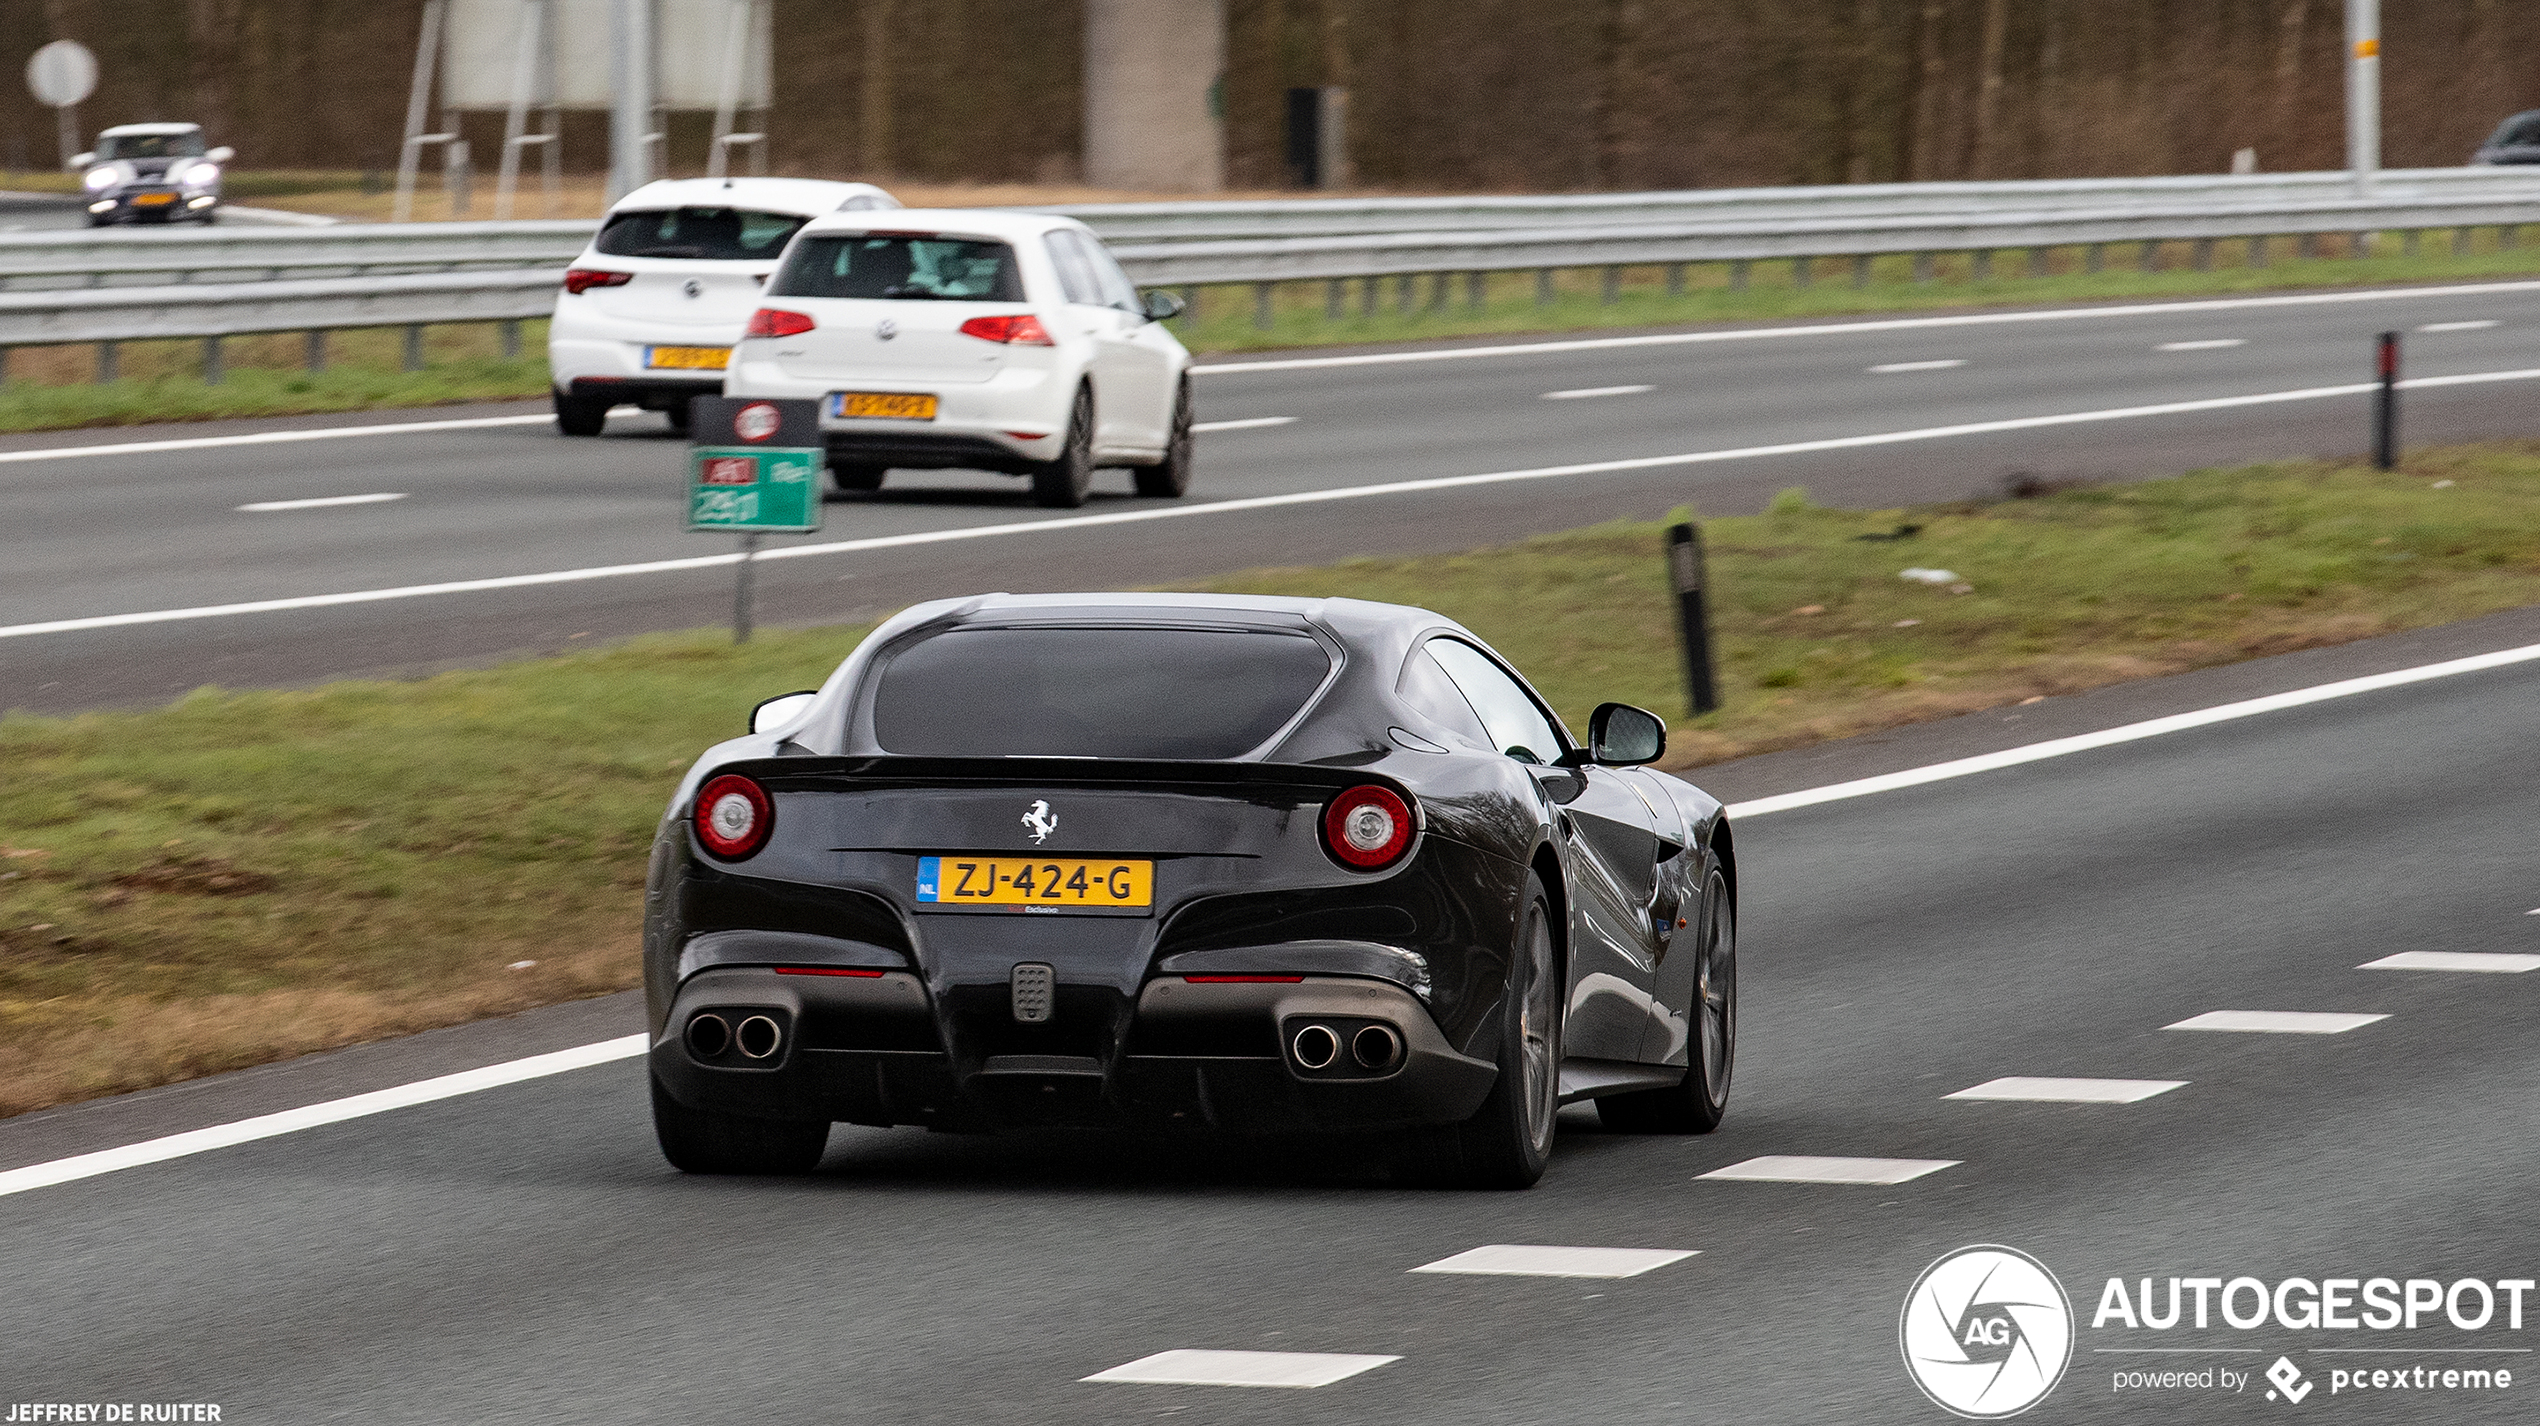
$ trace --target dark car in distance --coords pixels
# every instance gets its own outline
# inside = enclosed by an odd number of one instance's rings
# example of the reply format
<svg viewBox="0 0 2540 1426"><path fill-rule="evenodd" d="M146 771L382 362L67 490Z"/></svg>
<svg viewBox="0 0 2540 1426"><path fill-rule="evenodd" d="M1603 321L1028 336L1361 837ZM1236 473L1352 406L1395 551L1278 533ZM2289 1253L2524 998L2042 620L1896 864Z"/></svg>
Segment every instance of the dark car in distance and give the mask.
<svg viewBox="0 0 2540 1426"><path fill-rule="evenodd" d="M1663 753L1664 722L1627 704L1600 705L1580 743L1517 672L1466 629L1428 610L1342 599L1106 594L978 597L916 606L876 629L819 689L760 704L749 735L713 748L689 771L663 819L650 861L643 934L656 1128L666 1157L689 1172L798 1172L817 1164L833 1122L982 1131L1053 1123L1323 1136L1384 1145L1430 1181L1523 1187L1544 1172L1560 1104L1594 1098L1607 1124L1632 1131L1708 1132L1724 1113L1736 1043L1735 857L1722 805L1688 783L1642 766Z"/></svg>
<svg viewBox="0 0 2540 1426"><path fill-rule="evenodd" d="M2474 154L2470 161L2474 165L2509 165L2540 164L2540 109L2516 114L2506 119Z"/></svg>

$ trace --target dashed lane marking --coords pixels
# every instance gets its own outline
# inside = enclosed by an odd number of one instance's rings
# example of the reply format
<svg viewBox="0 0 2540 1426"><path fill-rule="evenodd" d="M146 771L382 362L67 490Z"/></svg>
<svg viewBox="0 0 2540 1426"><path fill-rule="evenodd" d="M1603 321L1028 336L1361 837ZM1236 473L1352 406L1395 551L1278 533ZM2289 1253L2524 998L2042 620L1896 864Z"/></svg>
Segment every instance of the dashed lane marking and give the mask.
<svg viewBox="0 0 2540 1426"><path fill-rule="evenodd" d="M2448 972L2523 973L2540 968L2540 954L2411 951L2397 953L2363 964L2358 969L2408 970Z"/></svg>
<svg viewBox="0 0 2540 1426"><path fill-rule="evenodd" d="M1085 1382L1120 1382L1154 1384L1249 1387L1308 1388L1327 1386L1400 1359L1399 1355L1379 1355L1178 1349L1161 1352L1080 1379Z"/></svg>
<svg viewBox="0 0 2540 1426"><path fill-rule="evenodd" d="M2155 349L2162 352L2187 352L2235 348L2246 344L2246 339L2234 338L2223 338L2171 342L2159 344Z"/></svg>
<svg viewBox="0 0 2540 1426"><path fill-rule="evenodd" d="M1873 365L1865 369L1870 374L1894 374L1941 370L1962 367L1968 364L1966 359L1935 359Z"/></svg>
<svg viewBox="0 0 2540 1426"><path fill-rule="evenodd" d="M2481 319L2477 320L2449 321L2421 324L2414 329L2421 333L2438 333L2489 329L2501 325L2497 319Z"/></svg>
<svg viewBox="0 0 2540 1426"><path fill-rule="evenodd" d="M1415 1273L1611 1278L1634 1277L1697 1255L1698 1250L1672 1250L1493 1244L1472 1249L1408 1270Z"/></svg>
<svg viewBox="0 0 2540 1426"><path fill-rule="evenodd" d="M1210 433L1274 427L1295 423L1299 418L1291 416L1274 416L1194 423L1191 429L1196 433Z"/></svg>
<svg viewBox="0 0 2540 1426"><path fill-rule="evenodd" d="M382 503L406 499L405 493L371 493L367 494L248 503L235 507L237 511L247 513L265 513Z"/></svg>
<svg viewBox="0 0 2540 1426"><path fill-rule="evenodd" d="M1754 1158L1695 1176L1697 1180L1815 1183L1857 1185L1897 1185L1956 1165L1963 1161L1949 1160L1773 1155Z"/></svg>
<svg viewBox="0 0 2540 1426"><path fill-rule="evenodd" d="M1948 1100L2098 1103L2134 1103L2185 1085L2185 1081L2034 1077L2003 1077L1944 1096Z"/></svg>
<svg viewBox="0 0 2540 1426"><path fill-rule="evenodd" d="M2163 1027L2170 1030L2293 1034L2338 1034L2390 1018L2386 1013L2371 1013L2241 1011L2212 1011Z"/></svg>
<svg viewBox="0 0 2540 1426"><path fill-rule="evenodd" d="M1560 390L1542 393L1541 400L1574 400L1647 393L1655 390L1654 386L1645 384L1633 384Z"/></svg>

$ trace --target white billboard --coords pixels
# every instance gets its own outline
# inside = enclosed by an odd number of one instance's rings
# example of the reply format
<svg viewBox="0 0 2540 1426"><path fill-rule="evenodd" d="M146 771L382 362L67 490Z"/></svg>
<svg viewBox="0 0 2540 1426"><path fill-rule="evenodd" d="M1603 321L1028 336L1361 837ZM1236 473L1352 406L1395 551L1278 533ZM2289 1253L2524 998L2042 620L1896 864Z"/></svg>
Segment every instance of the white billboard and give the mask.
<svg viewBox="0 0 2540 1426"><path fill-rule="evenodd" d="M442 81L444 104L453 109L502 110L511 104L525 34L529 36L530 106L606 110L612 98L612 20L622 0L450 0ZM717 107L736 38L741 45L737 108L767 108L771 93L770 9L765 0L651 0L656 103L667 110L711 110ZM538 43L532 25L542 9L555 30L546 44Z"/></svg>

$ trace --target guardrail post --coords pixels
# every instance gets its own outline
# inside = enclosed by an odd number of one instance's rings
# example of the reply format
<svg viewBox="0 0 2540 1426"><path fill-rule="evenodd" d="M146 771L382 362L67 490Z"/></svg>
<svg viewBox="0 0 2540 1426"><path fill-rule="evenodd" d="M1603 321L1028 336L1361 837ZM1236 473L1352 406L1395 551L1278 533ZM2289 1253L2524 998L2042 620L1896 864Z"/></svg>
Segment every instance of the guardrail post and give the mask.
<svg viewBox="0 0 2540 1426"><path fill-rule="evenodd" d="M2317 233L2305 232L2297 236L2297 258L2306 261L2316 259L2318 254Z"/></svg>
<svg viewBox="0 0 2540 1426"><path fill-rule="evenodd" d="M1433 312L1444 311L1449 304L1450 275L1444 272L1438 272L1431 275L1428 309Z"/></svg>
<svg viewBox="0 0 2540 1426"><path fill-rule="evenodd" d="M324 372L327 366L328 333L323 329L311 329L305 335L304 365L309 372Z"/></svg>
<svg viewBox="0 0 2540 1426"><path fill-rule="evenodd" d="M2474 247L2474 230L2466 225L2454 229L2452 235L2452 252L2455 257L2471 255Z"/></svg>
<svg viewBox="0 0 2540 1426"><path fill-rule="evenodd" d="M202 338L201 380L207 385L221 384L224 376L222 337L217 334Z"/></svg>
<svg viewBox="0 0 2540 1426"><path fill-rule="evenodd" d="M2032 246L2026 250L2026 274L2031 278L2042 278L2049 275L2049 248Z"/></svg>
<svg viewBox="0 0 2540 1426"><path fill-rule="evenodd" d="M2375 244L2375 234L2367 231L2354 233L2349 235L2347 256L2354 259L2365 260L2372 258Z"/></svg>
<svg viewBox="0 0 2540 1426"><path fill-rule="evenodd" d="M2138 257L2138 271L2146 273L2160 271L2160 243L2156 240L2146 240L2139 244Z"/></svg>
<svg viewBox="0 0 2540 1426"><path fill-rule="evenodd" d="M1345 309L1345 280L1335 278L1326 281L1325 320L1336 321L1343 317Z"/></svg>
<svg viewBox="0 0 2540 1426"><path fill-rule="evenodd" d="M1934 280L1935 272L1935 255L1928 251L1914 253L1912 280L1919 284L1928 284Z"/></svg>
<svg viewBox="0 0 2540 1426"><path fill-rule="evenodd" d="M2518 225L2509 223L2498 226L2499 245L2500 249L2511 249L2518 246Z"/></svg>
<svg viewBox="0 0 2540 1426"><path fill-rule="evenodd" d="M1360 280L1361 312L1362 317L1372 317L1378 313L1380 302L1380 278L1369 276Z"/></svg>
<svg viewBox="0 0 2540 1426"><path fill-rule="evenodd" d="M1698 529L1688 522L1671 526L1668 532L1668 559L1670 578L1678 600L1679 629L1688 683L1689 702L1692 715L1698 717L1719 707L1707 613L1705 565Z"/></svg>
<svg viewBox="0 0 2540 1426"><path fill-rule="evenodd" d="M1733 260L1729 265L1728 285L1732 291L1745 291L1749 285L1752 264L1747 260Z"/></svg>
<svg viewBox="0 0 2540 1426"><path fill-rule="evenodd" d="M1854 256L1852 267L1852 286L1857 290L1866 288L1869 284L1872 276L1873 256L1865 253Z"/></svg>
<svg viewBox="0 0 2540 1426"><path fill-rule="evenodd" d="M410 373L424 370L424 331L423 324L409 324L405 329L403 360L403 369Z"/></svg>
<svg viewBox="0 0 2540 1426"><path fill-rule="evenodd" d="M97 343L94 380L99 384L111 383L119 379L119 363L118 342L104 341Z"/></svg>
<svg viewBox="0 0 2540 1426"><path fill-rule="evenodd" d="M2105 269L2106 243L2092 243L2087 246L2085 254L2085 272L2092 274L2102 273Z"/></svg>
<svg viewBox="0 0 2540 1426"><path fill-rule="evenodd" d="M1794 288L1806 288L1811 285L1813 277L1813 260L1807 256L1800 256L1792 259L1792 280Z"/></svg>
<svg viewBox="0 0 2540 1426"><path fill-rule="evenodd" d="M1554 273L1552 269L1542 268L1536 270L1536 281L1535 302L1538 307L1552 305L1555 298Z"/></svg>
<svg viewBox="0 0 2540 1426"><path fill-rule="evenodd" d="M1465 273L1467 306L1473 312L1482 312L1487 304L1487 274L1478 270Z"/></svg>
<svg viewBox="0 0 2540 1426"><path fill-rule="evenodd" d="M1183 320L1195 327L1200 320L1201 308L1201 288L1195 284L1183 286L1182 295L1184 304Z"/></svg>
<svg viewBox="0 0 2540 1426"><path fill-rule="evenodd" d="M510 361L519 359L521 348L521 322L517 319L506 319L499 324L502 360Z"/></svg>
<svg viewBox="0 0 2540 1426"><path fill-rule="evenodd" d="M1412 314L1415 307L1415 291L1416 279L1412 273L1398 274L1396 281L1395 303L1397 312L1404 315Z"/></svg>
<svg viewBox="0 0 2540 1426"><path fill-rule="evenodd" d="M7 382L7 376L8 360L10 349L6 347L0 347L0 386L5 386Z"/></svg>
<svg viewBox="0 0 2540 1426"><path fill-rule="evenodd" d="M1254 287L1254 326L1260 330L1270 330L1274 323L1274 284L1267 282L1255 282Z"/></svg>
<svg viewBox="0 0 2540 1426"><path fill-rule="evenodd" d="M2261 269L2269 266L2269 252L2270 238L2264 234L2248 238L2244 261L2251 269Z"/></svg>
<svg viewBox="0 0 2540 1426"><path fill-rule="evenodd" d="M2376 348L2376 370L2379 386L2375 394L2373 441L2375 467L2385 471L2394 469L2397 462L2398 389L2400 360L2400 333L2387 330L2378 336Z"/></svg>
<svg viewBox="0 0 2540 1426"><path fill-rule="evenodd" d="M2402 257L2414 260L2419 254L2421 230L2411 228L2403 231L2402 240Z"/></svg>
<svg viewBox="0 0 2540 1426"><path fill-rule="evenodd" d="M1992 249L1976 249L1971 256L1971 280L1978 282L1990 281L1992 277Z"/></svg>
<svg viewBox="0 0 2540 1426"><path fill-rule="evenodd" d="M1686 263L1671 263L1666 266L1666 293L1671 298L1679 298L1684 295L1685 285Z"/></svg>
<svg viewBox="0 0 2540 1426"><path fill-rule="evenodd" d="M1612 305L1618 300L1621 275L1621 266L1609 264L1603 269L1600 302L1606 305Z"/></svg>
<svg viewBox="0 0 2540 1426"><path fill-rule="evenodd" d="M2196 240L2193 250L2193 259L2195 270L2202 272L2212 271L2215 243L2210 237Z"/></svg>

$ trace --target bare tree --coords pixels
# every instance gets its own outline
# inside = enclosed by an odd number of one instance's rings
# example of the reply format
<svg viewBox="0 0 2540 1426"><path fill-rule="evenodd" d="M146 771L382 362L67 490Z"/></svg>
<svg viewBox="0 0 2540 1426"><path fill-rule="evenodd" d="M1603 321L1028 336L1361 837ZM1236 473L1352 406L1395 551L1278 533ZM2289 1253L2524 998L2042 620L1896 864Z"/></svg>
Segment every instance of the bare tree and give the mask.
<svg viewBox="0 0 2540 1426"><path fill-rule="evenodd" d="M1940 109L1946 85L1944 42L1947 0L1922 0L1916 30L1918 57L1913 81L1912 98L1907 117L1910 126L1905 145L1905 172L1900 176L1909 180L1927 180L1940 177Z"/></svg>
<svg viewBox="0 0 2540 1426"><path fill-rule="evenodd" d="M1981 40L1978 75L1969 138L1966 171L1970 177L1984 178L1997 176L1996 129L2004 84L2004 63L2008 34L2010 0L1986 0Z"/></svg>

